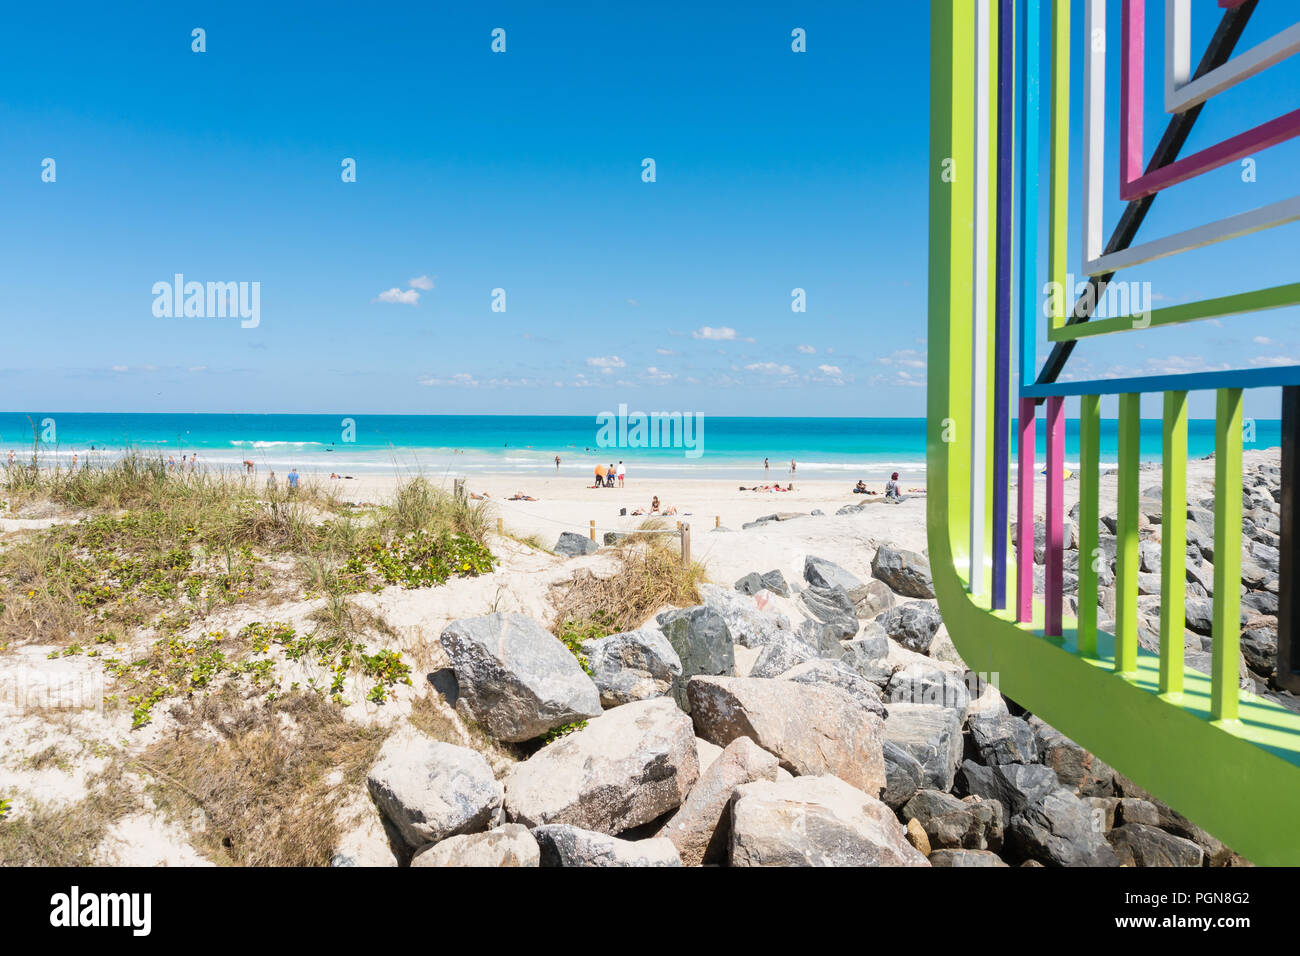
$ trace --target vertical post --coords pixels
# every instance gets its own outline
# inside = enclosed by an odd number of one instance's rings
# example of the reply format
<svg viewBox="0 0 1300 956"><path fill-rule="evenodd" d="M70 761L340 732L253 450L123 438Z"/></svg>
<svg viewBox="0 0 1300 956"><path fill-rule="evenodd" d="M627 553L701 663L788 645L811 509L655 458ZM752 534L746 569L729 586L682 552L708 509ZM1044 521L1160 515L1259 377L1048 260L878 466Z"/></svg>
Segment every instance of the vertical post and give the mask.
<svg viewBox="0 0 1300 956"><path fill-rule="evenodd" d="M1297 526L1295 484L1300 461L1297 457L1300 423L1300 386L1290 386L1282 388L1280 539L1277 685L1300 694L1300 617L1297 613L1297 599L1295 588L1300 567L1300 538Z"/></svg>
<svg viewBox="0 0 1300 956"><path fill-rule="evenodd" d="M1096 641L1098 596L1098 570L1094 563L1097 559L1099 516L1099 465L1100 397L1096 395L1081 396L1080 409L1080 501L1077 535L1078 547L1078 650L1081 655L1095 658L1097 651Z"/></svg>
<svg viewBox="0 0 1300 956"><path fill-rule="evenodd" d="M1018 199L1020 224L1018 256L1021 265L1020 288L1020 369L1018 380L1021 387L1032 384L1036 375L1036 357L1037 325L1042 289L1039 279L1038 256L1040 198L1039 193L1041 87L1040 77L1041 19L1041 0L1018 0L1018 37L1020 106L1017 158Z"/></svg>
<svg viewBox="0 0 1300 956"><path fill-rule="evenodd" d="M1140 445L1140 393L1125 393L1119 399L1118 511L1116 533L1117 561L1115 579L1115 671L1121 673L1136 672L1137 646L1137 582L1139 551L1138 506L1138 489Z"/></svg>
<svg viewBox="0 0 1300 956"><path fill-rule="evenodd" d="M1242 389L1218 389L1216 407L1215 482L1213 633L1211 672L1211 720L1236 720L1238 712L1238 686L1240 643L1240 613L1242 506Z"/></svg>
<svg viewBox="0 0 1300 956"><path fill-rule="evenodd" d="M497 531L498 535L504 535L503 526L503 519L498 515L497 522Z"/></svg>
<svg viewBox="0 0 1300 956"><path fill-rule="evenodd" d="M720 516L715 516L715 528L719 528L721 527L720 522Z"/></svg>
<svg viewBox="0 0 1300 956"><path fill-rule="evenodd" d="M1160 693L1176 694L1182 692L1184 683L1184 649L1186 578L1186 467L1187 445L1187 391L1174 391L1164 395L1162 509L1160 676Z"/></svg>
<svg viewBox="0 0 1300 956"><path fill-rule="evenodd" d="M1070 0L1054 0L1052 20L1051 112L1050 185L1051 191L1049 253L1050 278L1056 284L1051 322L1051 328L1058 328L1065 324L1068 297L1072 296L1074 290L1066 288L1067 266L1067 237L1069 189L1070 46Z"/></svg>
<svg viewBox="0 0 1300 956"><path fill-rule="evenodd" d="M595 541L596 539L596 523L595 519L591 519L589 523L589 530L590 540Z"/></svg>
<svg viewBox="0 0 1300 956"><path fill-rule="evenodd" d="M1014 70L1014 9L1012 0L998 0L997 69L998 73L996 190L995 333L994 339L993 428L993 530L992 609L1004 609L1007 604L1007 586L1009 474L1011 302L1013 275L1012 241L1013 221Z"/></svg>
<svg viewBox="0 0 1300 956"><path fill-rule="evenodd" d="M1063 518L1064 510L1064 451L1065 431L1064 398L1059 396L1049 397L1046 404L1047 463L1045 516L1046 528L1045 581L1045 633L1050 636L1062 636L1064 570L1063 566L1064 550Z"/></svg>
<svg viewBox="0 0 1300 956"><path fill-rule="evenodd" d="M980 595L984 589L987 479L986 475L988 426L987 404L988 346L989 221L990 191L989 164L991 129L990 65L992 50L992 27L991 0L975 0L976 26L974 96L974 173L971 388L971 429L969 587L972 595Z"/></svg>
<svg viewBox="0 0 1300 956"><path fill-rule="evenodd" d="M465 478L454 478L453 483L454 497L459 502L464 502L466 498L465 491Z"/></svg>
<svg viewBox="0 0 1300 956"><path fill-rule="evenodd" d="M1018 428L1019 432L1018 471L1016 564L1017 568L1017 621L1026 623L1032 620L1034 551L1035 542L1034 525L1034 499L1036 402L1031 398L1022 398L1019 402Z"/></svg>
<svg viewBox="0 0 1300 956"><path fill-rule="evenodd" d="M681 551L682 567L689 567L691 562L690 524L685 524L680 527Z"/></svg>

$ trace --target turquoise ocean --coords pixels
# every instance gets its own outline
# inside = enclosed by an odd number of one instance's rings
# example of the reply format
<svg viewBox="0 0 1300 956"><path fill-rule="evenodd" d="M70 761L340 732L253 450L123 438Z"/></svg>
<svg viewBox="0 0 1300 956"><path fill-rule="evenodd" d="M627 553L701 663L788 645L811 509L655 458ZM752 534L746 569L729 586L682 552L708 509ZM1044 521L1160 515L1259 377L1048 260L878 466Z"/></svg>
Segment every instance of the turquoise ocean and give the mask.
<svg viewBox="0 0 1300 956"><path fill-rule="evenodd" d="M905 480L923 478L925 467L925 424L922 418L808 418L704 417L699 457L688 457L686 447L656 448L600 445L600 425L594 417L562 416L129 414L0 412L0 449L28 460L34 449L44 463L112 459L128 448L164 459L197 453L199 465L237 468L247 459L266 469L362 475L389 472L437 476L460 473L556 474L555 456L561 457L560 474L589 475L596 463L625 462L630 472L670 477L762 479L764 457L771 461L771 478L788 476L790 459L797 461L797 477L878 480L897 470ZM1189 425L1189 458L1213 452L1214 422L1194 419ZM1256 419L1250 448L1273 448L1280 444L1280 421ZM1159 459L1162 423L1144 419L1140 433L1143 459ZM1102 422L1102 461L1114 463L1117 445L1116 421ZM1078 422L1067 421L1067 462L1077 459ZM1043 433L1040 420L1038 459L1044 460Z"/></svg>

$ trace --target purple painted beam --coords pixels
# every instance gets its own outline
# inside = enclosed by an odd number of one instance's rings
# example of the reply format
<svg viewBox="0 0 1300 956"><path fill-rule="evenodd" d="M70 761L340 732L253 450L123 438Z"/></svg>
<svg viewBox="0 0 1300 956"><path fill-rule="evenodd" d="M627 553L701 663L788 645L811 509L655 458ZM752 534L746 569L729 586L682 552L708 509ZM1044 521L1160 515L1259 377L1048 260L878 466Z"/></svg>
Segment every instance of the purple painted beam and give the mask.
<svg viewBox="0 0 1300 956"><path fill-rule="evenodd" d="M1007 605L1007 585L1009 478L1012 270L1014 135L1014 0L999 0L998 43L998 110L996 291L995 296L993 443L993 490L992 609L1005 609Z"/></svg>
<svg viewBox="0 0 1300 956"><path fill-rule="evenodd" d="M1060 636L1062 632L1063 600L1063 566L1064 544L1063 526L1064 506L1064 455L1065 431L1064 398L1058 396L1047 399L1046 408L1047 461L1046 504L1045 632L1048 636Z"/></svg>
<svg viewBox="0 0 1300 956"><path fill-rule="evenodd" d="M1017 540L1016 551L1017 581L1017 621L1031 622L1033 611L1034 528L1034 498L1036 401L1031 398L1020 398L1019 403L1018 425L1019 435L1018 464Z"/></svg>

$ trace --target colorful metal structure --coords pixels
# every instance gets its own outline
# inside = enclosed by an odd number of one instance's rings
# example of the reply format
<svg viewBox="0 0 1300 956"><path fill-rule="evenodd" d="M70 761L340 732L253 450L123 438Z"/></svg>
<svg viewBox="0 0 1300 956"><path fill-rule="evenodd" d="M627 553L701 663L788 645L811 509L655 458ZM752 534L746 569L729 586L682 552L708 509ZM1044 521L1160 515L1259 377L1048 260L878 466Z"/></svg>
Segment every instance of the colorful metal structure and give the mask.
<svg viewBox="0 0 1300 956"><path fill-rule="evenodd" d="M1260 0L1218 0L1219 25L1194 74L1190 68L1190 0L1166 0L1166 132L1146 162L1142 116L1146 2L1122 0L1122 75L1118 189L1125 213L1104 245L1103 220L1107 32L1105 0L1085 0L1085 34L1072 38L1070 0L932 0L932 79L928 419L928 538L936 595L953 641L971 669L996 676L999 688L1256 864L1300 864L1300 715L1239 688L1243 389L1282 385L1284 449L1278 682L1299 687L1300 649L1292 603L1299 545L1294 525L1295 434L1300 422L1300 366L1132 379L1058 381L1079 338L1300 304L1299 283L1156 310L1140 322L1124 315L1093 319L1094 306L1117 271L1299 219L1300 200L1287 200L1137 244L1138 228L1164 189L1300 134L1300 110L1190 155L1179 156L1202 108L1214 108L1213 97L1300 50L1300 24L1236 56L1235 47ZM1212 672L1201 673L1184 666L1187 393L1198 389L1217 393ZM1139 397L1164 395L1160 653L1138 646ZM1083 270L1089 286L1070 311L1058 295L1047 323L1051 352L1040 367L1034 345L1043 296L1040 271L1060 290L1066 286L1070 183L1070 56L1083 51ZM1119 439L1114 634L1097 627L1101 395L1119 395ZM1014 555L1008 545L1010 441L1016 439L1019 476L1034 474L1035 408L1046 404L1046 564L1041 594L1034 588L1033 533L1021 533ZM1063 510L1066 402L1077 398L1080 423L1077 619L1065 615ZM1020 480L1014 506L1020 529L1034 527L1033 480ZM1045 206L1047 261L1039 270L1039 212ZM1019 426L1011 432L1013 392Z"/></svg>

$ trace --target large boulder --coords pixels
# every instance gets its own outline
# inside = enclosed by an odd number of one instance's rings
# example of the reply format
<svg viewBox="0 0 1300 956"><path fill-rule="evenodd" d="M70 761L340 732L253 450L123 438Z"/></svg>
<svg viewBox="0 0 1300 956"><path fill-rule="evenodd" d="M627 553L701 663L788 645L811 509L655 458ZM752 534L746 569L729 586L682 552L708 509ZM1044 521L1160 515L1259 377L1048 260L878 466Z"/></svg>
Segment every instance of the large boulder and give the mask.
<svg viewBox="0 0 1300 956"><path fill-rule="evenodd" d="M920 661L915 661L894 672L886 689L886 699L891 703L925 704L949 708L958 714L959 723L964 721L970 701L969 693L963 675Z"/></svg>
<svg viewBox="0 0 1300 956"><path fill-rule="evenodd" d="M586 555L598 551L598 545L590 536L572 532L562 532L559 537L553 550L557 554L568 557Z"/></svg>
<svg viewBox="0 0 1300 956"><path fill-rule="evenodd" d="M484 757L474 750L437 741L409 726L392 734L385 742L367 780L369 791L376 804L410 848L416 849L455 835L486 829L502 804L502 788Z"/></svg>
<svg viewBox="0 0 1300 956"><path fill-rule="evenodd" d="M678 656L682 667L682 673L673 682L673 698L682 709L689 711L689 703L686 693L686 684L693 676L730 676L735 674L735 647L725 616L713 608L702 605L695 607L665 611L657 616L656 621Z"/></svg>
<svg viewBox="0 0 1300 956"><path fill-rule="evenodd" d="M928 559L918 553L885 545L878 549L872 561L872 572L874 577L885 582L896 593L909 597L931 599L935 597Z"/></svg>
<svg viewBox="0 0 1300 956"><path fill-rule="evenodd" d="M838 661L826 660L813 660L795 666L779 675L779 679L815 686L831 686L846 692L865 708L883 719L887 712L881 700L881 692L877 686Z"/></svg>
<svg viewBox="0 0 1300 956"><path fill-rule="evenodd" d="M809 555L805 560L803 572L805 580L810 585L826 588L842 587L855 605L867 596L867 585L857 577L839 565L825 559Z"/></svg>
<svg viewBox="0 0 1300 956"><path fill-rule="evenodd" d="M632 841L566 824L551 824L535 827L531 833L540 847L541 867L679 867L683 864L670 840L660 838Z"/></svg>
<svg viewBox="0 0 1300 956"><path fill-rule="evenodd" d="M787 616L776 611L760 608L754 598L741 592L711 584L705 584L699 587L704 606L714 611L724 619L732 642L750 648L760 648L789 634L792 624Z"/></svg>
<svg viewBox="0 0 1300 956"><path fill-rule="evenodd" d="M906 841L904 828L884 803L832 776L808 776L775 783L758 781L736 789L731 807L732 825L729 860L732 866L928 866L926 858Z"/></svg>
<svg viewBox="0 0 1300 956"><path fill-rule="evenodd" d="M455 620L442 631L440 642L450 658L457 684L457 709L463 709L492 736L500 740L516 742L533 739L557 727L601 714L600 692L573 655L558 640L532 619L521 614L496 614Z"/></svg>
<svg viewBox="0 0 1300 956"><path fill-rule="evenodd" d="M1043 764L1054 771L1061 785L1082 797L1091 796L1111 796L1114 792L1114 770L1098 758L1037 717L1031 717L1028 722L1035 732L1039 756Z"/></svg>
<svg viewBox="0 0 1300 956"><path fill-rule="evenodd" d="M812 617L834 628L840 638L852 638L860 628L856 608L848 594L842 587L823 587L811 585L802 590L799 595L799 602Z"/></svg>
<svg viewBox="0 0 1300 956"><path fill-rule="evenodd" d="M664 696L671 691L673 681L681 675L682 665L677 653L657 628L644 628L639 630L619 633L583 643L583 651L587 655L592 678L599 690L601 706L610 708L634 701Z"/></svg>
<svg viewBox="0 0 1300 956"><path fill-rule="evenodd" d="M890 637L908 649L921 654L926 654L943 620L935 605L922 601L913 601L892 607L878 616L876 621Z"/></svg>
<svg viewBox="0 0 1300 956"><path fill-rule="evenodd" d="M862 619L872 619L898 602L894 593L886 583L873 577L866 583L863 595L855 601L858 616Z"/></svg>
<svg viewBox="0 0 1300 956"><path fill-rule="evenodd" d="M988 716L970 717L969 726L971 742L980 762L986 764L1035 763L1038 758L1037 739L1030 725L1023 719L1004 714Z"/></svg>
<svg viewBox="0 0 1300 956"><path fill-rule="evenodd" d="M819 657L836 660L840 659L844 653L839 632L837 628L812 618L807 618L802 620L794 630L794 634L817 650Z"/></svg>
<svg viewBox="0 0 1300 956"><path fill-rule="evenodd" d="M932 848L937 849L961 848L979 850L997 850L1001 848L1004 826L1002 805L996 801L973 798L962 800L940 791L922 790L909 800L902 810L903 818L917 821L925 832Z"/></svg>
<svg viewBox="0 0 1300 956"><path fill-rule="evenodd" d="M781 639L775 640L763 647L750 669L748 676L758 678L774 678L798 664L816 660L820 657L818 648L806 640L795 631L785 632Z"/></svg>
<svg viewBox="0 0 1300 956"><path fill-rule="evenodd" d="M746 737L740 737L728 744L721 754L702 775L685 802L661 830L660 835L672 841L680 856L683 866L694 866L725 861L730 833L729 802L737 787L759 780L776 781L778 770L778 759Z"/></svg>
<svg viewBox="0 0 1300 956"><path fill-rule="evenodd" d="M882 748L886 771L886 787L881 796L882 801L896 811L901 809L921 788L925 771L920 762L907 750L887 738Z"/></svg>
<svg viewBox="0 0 1300 956"><path fill-rule="evenodd" d="M949 708L922 704L890 703L885 724L885 734L888 739L910 753L922 766L922 787L946 791L952 790L956 770L962 755L961 719L957 712Z"/></svg>
<svg viewBox="0 0 1300 956"><path fill-rule="evenodd" d="M1097 827L1092 809L1069 790L1058 787L1030 803L1010 820L1006 833L1007 850L1015 857L1035 860L1049 866L1119 866L1120 860Z"/></svg>
<svg viewBox="0 0 1300 956"><path fill-rule="evenodd" d="M411 867L535 867L539 865L539 850L537 842L526 827L518 824L506 824L489 832L455 836L430 846L418 853L411 861Z"/></svg>
<svg viewBox="0 0 1300 956"><path fill-rule="evenodd" d="M992 868L1009 866L995 852L984 850L954 849L933 850L929 857L932 867L988 867Z"/></svg>
<svg viewBox="0 0 1300 956"><path fill-rule="evenodd" d="M1199 867L1203 865L1205 851L1192 841L1163 831L1152 825L1139 823L1127 823L1112 830L1108 836L1109 841L1122 865L1142 867Z"/></svg>
<svg viewBox="0 0 1300 956"><path fill-rule="evenodd" d="M679 806L698 778L698 757L691 721L671 700L662 698L625 704L590 721L586 727L556 740L511 769L505 780L505 806L508 818L532 827L553 823L564 823L613 835L651 821Z"/></svg>
<svg viewBox="0 0 1300 956"><path fill-rule="evenodd" d="M688 684L692 715L698 735L723 747L740 737L747 737L777 756L782 767L796 775L833 774L873 796L879 795L886 783L882 749L884 725L880 718L863 707L852 696L834 687L816 687L798 683L750 678L696 678Z"/></svg>
<svg viewBox="0 0 1300 956"><path fill-rule="evenodd" d="M987 800L996 800L1002 804L1007 814L1015 815L1040 798L1060 788L1060 784L1054 772L1049 768L1039 765L1006 764L986 767L969 760L962 762L958 783L963 792Z"/></svg>

